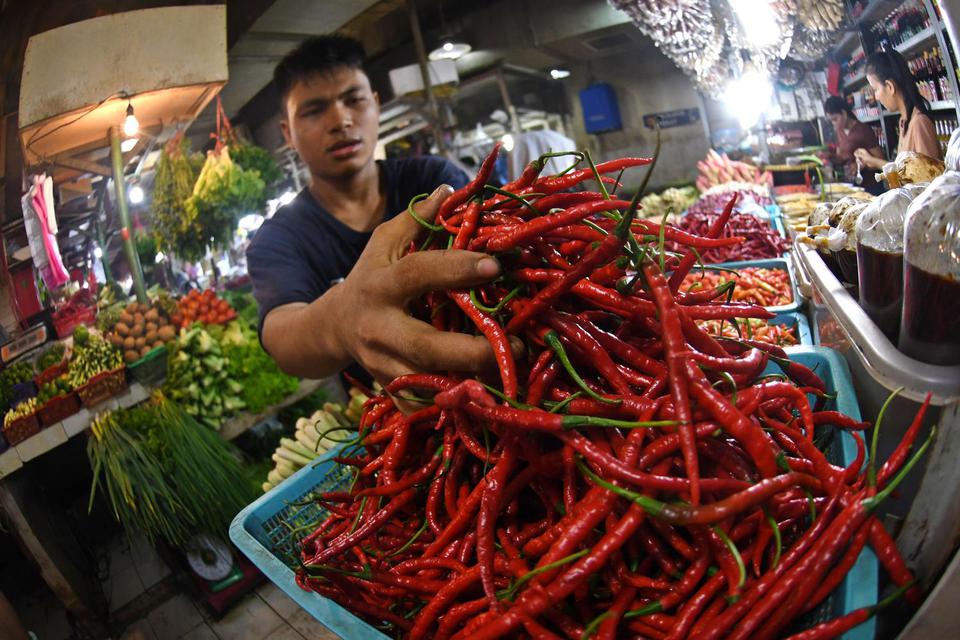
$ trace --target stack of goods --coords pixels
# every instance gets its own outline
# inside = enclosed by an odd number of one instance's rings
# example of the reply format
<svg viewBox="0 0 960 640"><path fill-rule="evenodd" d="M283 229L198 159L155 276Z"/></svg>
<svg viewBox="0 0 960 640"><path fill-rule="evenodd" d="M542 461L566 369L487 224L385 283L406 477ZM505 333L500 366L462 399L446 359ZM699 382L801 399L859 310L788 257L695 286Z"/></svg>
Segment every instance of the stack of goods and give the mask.
<svg viewBox="0 0 960 640"><path fill-rule="evenodd" d="M726 153L719 154L711 148L704 160L698 161L697 166L699 173L696 183L697 188L702 192L707 192L713 187L732 182L753 185L761 185L769 189L773 186L773 177L769 171L762 172L756 167L744 162L731 160Z"/></svg>
<svg viewBox="0 0 960 640"><path fill-rule="evenodd" d="M701 253L703 261L714 264L735 261L768 259L781 257L790 247L790 242L774 229L769 218L757 216L750 213L735 213L730 215L720 232L720 237L727 238L736 237L743 238L742 242L709 248ZM704 235L722 218L726 219L725 214L713 212L705 213L690 211L676 222L677 228L693 234ZM674 248L680 245L670 244Z"/></svg>
<svg viewBox="0 0 960 640"><path fill-rule="evenodd" d="M174 317L174 322L183 328L188 327L195 322L199 322L203 324L224 324L235 318L236 314L228 302L218 297L213 290L208 289L201 292L197 290L192 290L179 301L178 306L179 313Z"/></svg>
<svg viewBox="0 0 960 640"><path fill-rule="evenodd" d="M642 198L640 204L640 212L643 217L660 219L666 215L679 214L687 210L700 197L696 187L685 187L681 188L671 187L658 194L650 194Z"/></svg>
<svg viewBox="0 0 960 640"><path fill-rule="evenodd" d="M29 363L21 361L10 365L0 371L0 409L5 411L13 405L15 401L25 399L22 397L15 397L15 387L28 383L33 379L34 373L34 369Z"/></svg>
<svg viewBox="0 0 960 640"><path fill-rule="evenodd" d="M853 197L843 197L835 203L825 203L816 207L810 215L804 234L799 236L800 241L817 247L835 274L849 284L855 286L857 282L856 238L855 229L859 217L871 202Z"/></svg>
<svg viewBox="0 0 960 640"><path fill-rule="evenodd" d="M720 337L737 340L745 340L783 347L794 346L800 343L796 326L751 318L741 320L735 319L731 321L719 320L705 320L697 321L698 326L711 336Z"/></svg>
<svg viewBox="0 0 960 640"><path fill-rule="evenodd" d="M325 403L323 407L308 418L301 418L297 420L294 438L283 437L272 457L275 467L269 473L262 487L264 493L269 491L331 448L335 447L342 440L340 436L357 430L364 403L370 398L355 389L351 389L351 399L346 408L338 403Z"/></svg>
<svg viewBox="0 0 960 640"><path fill-rule="evenodd" d="M236 459L228 444L216 434L199 424L158 392L149 402L134 408L100 414L92 424L87 451L93 474L90 507L97 493L106 497L116 518L130 535L142 534L152 543L160 540L180 548L193 536L201 532L224 537L232 517L253 498Z"/></svg>
<svg viewBox="0 0 960 640"><path fill-rule="evenodd" d="M153 349L165 346L176 338L176 329L162 306L158 304L139 304L131 301L118 316L116 323L106 337L114 347L122 351L125 362L130 365L145 356Z"/></svg>
<svg viewBox="0 0 960 640"><path fill-rule="evenodd" d="M777 348L750 340L716 340L698 329L695 320L771 316L763 307L676 292L701 250L743 239L712 239L643 221L642 233L631 234L634 203L560 192L592 174L574 171L561 178L532 179L506 186L514 194L540 193L541 211L563 210L534 218L499 194L475 206L494 162L489 157L476 180L443 203L436 222L451 233L434 232L425 249L475 247L498 257L506 281L523 285L519 295L496 283L479 287L474 294L490 312L478 308L467 291L445 290L412 299L410 310L444 330L486 336L496 356L500 380L494 387L457 372L400 376L369 403L358 430L337 458L353 472L354 481L315 497L331 508L303 540L296 584L334 600L397 638L602 636L688 637L698 624L706 637L774 637L832 594L868 541L898 587L910 588L913 578L873 510L892 493L929 444L907 462L922 422L909 429L893 457L878 471L874 454L867 471L862 454L846 468L831 465L812 438L830 426L857 431L869 426L834 411L820 411L830 392L821 377ZM614 216L589 220L604 230L560 271L546 261L580 220L603 213ZM865 609L826 628L849 628L873 612ZM514 361L510 338L524 342L526 360ZM682 252L665 253L658 235L683 244ZM415 404L415 413L400 413L393 398ZM779 380L764 375L768 362L783 370ZM481 207L503 211L495 220L478 216Z"/></svg>

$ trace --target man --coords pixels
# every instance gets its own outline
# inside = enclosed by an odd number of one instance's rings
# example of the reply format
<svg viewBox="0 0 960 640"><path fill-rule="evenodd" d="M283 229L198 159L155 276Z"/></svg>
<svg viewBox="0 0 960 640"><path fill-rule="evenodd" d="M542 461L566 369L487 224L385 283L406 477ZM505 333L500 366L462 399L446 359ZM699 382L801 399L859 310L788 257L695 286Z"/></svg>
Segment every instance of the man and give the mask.
<svg viewBox="0 0 960 640"><path fill-rule="evenodd" d="M442 200L467 181L465 175L441 158L425 157L377 162L372 158L378 135L379 99L362 67L364 53L360 43L347 37L325 36L307 40L278 64L273 78L282 98L282 133L310 170L311 184L261 227L247 251L248 265L259 307L262 343L283 371L307 378L327 377L357 363L382 385L405 373L449 370L478 372L494 365L492 349L484 338L438 331L410 316L405 308L408 301L430 290L473 286L492 280L499 272L499 262L484 254L462 251L434 251L400 257L421 229L405 210L412 197L423 192L433 194L414 207L419 216L432 221Z"/></svg>

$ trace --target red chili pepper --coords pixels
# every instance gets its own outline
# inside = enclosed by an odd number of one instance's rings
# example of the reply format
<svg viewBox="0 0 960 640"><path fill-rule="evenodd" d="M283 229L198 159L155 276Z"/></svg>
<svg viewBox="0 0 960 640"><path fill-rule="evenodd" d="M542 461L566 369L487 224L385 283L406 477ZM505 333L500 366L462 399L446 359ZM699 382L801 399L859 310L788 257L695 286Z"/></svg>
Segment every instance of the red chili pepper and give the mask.
<svg viewBox="0 0 960 640"><path fill-rule="evenodd" d="M436 217L440 221L446 220L452 212L471 197L480 194L493 171L502 143L497 142L482 164L475 178L466 185L453 193L441 204Z"/></svg>

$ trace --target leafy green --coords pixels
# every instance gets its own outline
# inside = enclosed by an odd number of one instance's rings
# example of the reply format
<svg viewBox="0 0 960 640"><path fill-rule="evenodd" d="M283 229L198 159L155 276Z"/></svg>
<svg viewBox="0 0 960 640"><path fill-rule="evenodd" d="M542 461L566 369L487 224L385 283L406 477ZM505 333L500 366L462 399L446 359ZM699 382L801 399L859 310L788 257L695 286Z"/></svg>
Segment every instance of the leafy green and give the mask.
<svg viewBox="0 0 960 640"><path fill-rule="evenodd" d="M98 488L105 491L115 516L130 533L141 532L152 542L162 538L174 546L182 547L193 535L203 532L225 535L231 519L255 494L230 446L214 433L199 424L158 392L148 403L134 408L102 414L93 422L87 453L94 473L90 499L91 507Z"/></svg>
<svg viewBox="0 0 960 640"><path fill-rule="evenodd" d="M184 137L179 140L174 139L164 147L157 165L151 211L153 228L157 245L166 252L186 256L179 252L180 244L189 239L191 230L191 218L185 203L191 196L203 162L203 155L197 154L191 157L188 139ZM200 165L196 164L198 158Z"/></svg>
<svg viewBox="0 0 960 640"><path fill-rule="evenodd" d="M233 161L242 168L249 171L256 171L263 182L265 186L263 194L261 208L266 205L266 200L271 199L276 195L278 184L284 177L284 173L270 152L263 148L245 141L241 141L230 146L230 154Z"/></svg>

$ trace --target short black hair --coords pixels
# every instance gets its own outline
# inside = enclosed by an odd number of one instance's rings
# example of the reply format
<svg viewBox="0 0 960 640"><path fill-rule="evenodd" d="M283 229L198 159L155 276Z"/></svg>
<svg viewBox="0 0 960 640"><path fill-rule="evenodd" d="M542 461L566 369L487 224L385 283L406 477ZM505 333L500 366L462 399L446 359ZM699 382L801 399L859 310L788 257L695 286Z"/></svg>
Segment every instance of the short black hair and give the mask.
<svg viewBox="0 0 960 640"><path fill-rule="evenodd" d="M848 103L844 98L837 96L831 96L824 102L824 112L827 114L836 114L845 113L851 117L855 117Z"/></svg>
<svg viewBox="0 0 960 640"><path fill-rule="evenodd" d="M343 67L363 70L365 52L362 44L354 38L341 35L334 34L310 38L302 42L279 62L274 71L274 83L279 92L282 104L294 84L315 75Z"/></svg>

